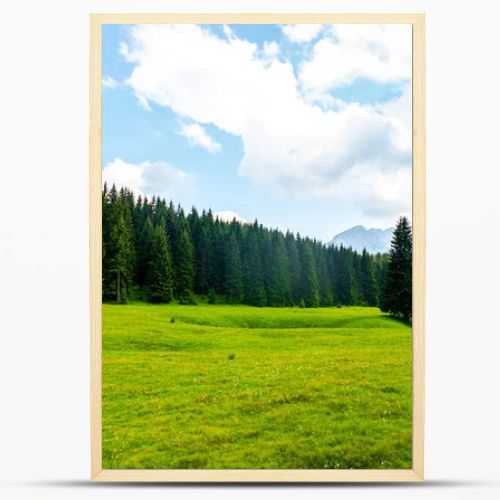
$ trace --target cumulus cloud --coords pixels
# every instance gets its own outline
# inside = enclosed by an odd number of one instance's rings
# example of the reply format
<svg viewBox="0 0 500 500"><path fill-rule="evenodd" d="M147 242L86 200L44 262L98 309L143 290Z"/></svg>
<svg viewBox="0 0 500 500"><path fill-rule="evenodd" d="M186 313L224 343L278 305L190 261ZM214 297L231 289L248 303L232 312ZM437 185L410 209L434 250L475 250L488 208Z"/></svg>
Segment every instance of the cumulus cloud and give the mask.
<svg viewBox="0 0 500 500"><path fill-rule="evenodd" d="M323 38L317 41L311 59L303 63L298 78L290 61L266 58L257 45L238 38L231 31L222 39L198 25L139 25L131 28L128 44L121 46L121 53L134 66L127 83L145 106L150 102L170 108L181 116L200 124L212 124L226 132L241 137L244 153L238 173L279 193L301 196L342 196L342 188L356 195L356 181L369 194L359 197L367 203L392 203L384 193L383 184L394 172L411 171L411 131L406 128L403 120L389 105L377 107L326 101L326 107L315 104L316 99L305 99L304 86L313 95L359 75L384 80L408 76L406 65L412 63L397 55L411 48L411 32L399 39L393 34L390 42L382 28L376 27L371 46L368 42L372 35L363 33L364 27L351 31L335 26L335 38ZM317 58L316 46L324 41L342 47L338 65L335 60L325 59L322 78L307 76L317 74L311 69ZM379 177L369 178L365 169L374 169ZM350 70L347 66L349 52L354 54ZM366 61L370 67L362 74L360 68ZM384 63L392 77L382 75ZM404 50L396 47L404 44Z"/></svg>
<svg viewBox="0 0 500 500"><path fill-rule="evenodd" d="M179 133L183 136L187 138L190 145L202 147L211 153L215 153L221 151L221 145L211 137L201 125L197 123L190 124L181 124Z"/></svg>
<svg viewBox="0 0 500 500"><path fill-rule="evenodd" d="M299 80L306 89L326 90L337 86L349 84L359 78L365 78L384 83L411 79L412 65L411 25L363 25L339 24L331 27L333 36L322 38L315 43L311 57L302 64L299 74Z"/></svg>
<svg viewBox="0 0 500 500"><path fill-rule="evenodd" d="M342 178L337 187L339 196L348 201L355 200L365 214L378 224L391 224L394 218L394 214L408 216L411 211L412 188L411 179L411 169L400 167L388 171L380 165L365 163L356 165Z"/></svg>
<svg viewBox="0 0 500 500"><path fill-rule="evenodd" d="M272 58L277 56L280 52L280 48L278 44L274 41L265 41L263 45L263 47L262 52L265 57L269 57Z"/></svg>
<svg viewBox="0 0 500 500"><path fill-rule="evenodd" d="M319 24L294 24L290 25L286 25L282 26L282 31L287 38L292 42L297 43L303 43L308 42L316 38L319 34L323 27L323 25Z"/></svg>
<svg viewBox="0 0 500 500"><path fill-rule="evenodd" d="M228 210L226 211L221 211L217 212L214 214L214 218L218 219L222 222L231 222L234 220L244 224L249 222L243 218L237 213L233 211Z"/></svg>
<svg viewBox="0 0 500 500"><path fill-rule="evenodd" d="M131 189L137 195L146 195L150 197L154 195L163 197L168 200L183 197L194 188L194 177L164 162L151 162L147 161L137 164L126 162L120 158L116 158L104 165L102 183L107 183L108 187L114 184L119 188L124 187Z"/></svg>

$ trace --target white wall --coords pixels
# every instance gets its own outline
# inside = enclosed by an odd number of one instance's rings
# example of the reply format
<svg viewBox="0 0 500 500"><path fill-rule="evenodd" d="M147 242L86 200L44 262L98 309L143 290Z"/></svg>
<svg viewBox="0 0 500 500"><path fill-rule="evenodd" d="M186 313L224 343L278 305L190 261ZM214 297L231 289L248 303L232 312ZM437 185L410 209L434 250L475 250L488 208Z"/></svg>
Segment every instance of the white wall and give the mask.
<svg viewBox="0 0 500 500"><path fill-rule="evenodd" d="M500 126L499 13L498 2L481 0L448 2L406 1L286 1L286 11L427 12L428 126L428 229L426 474L430 484L416 487L366 487L298 489L189 489L87 486L83 482L89 477L88 234L87 172L88 100L88 13L118 11L283 11L285 3L274 0L257 0L235 3L228 0L196 1L36 1L17 0L3 3L0 31L0 190L0 333L0 475L7 498L84 498L181 495L211 498L248 498L271 491L275 496L293 498L312 493L324 498L337 493L344 498L400 498L500 498L498 482L500 466L500 390L500 328L496 317L500 308L500 244L499 162Z"/></svg>

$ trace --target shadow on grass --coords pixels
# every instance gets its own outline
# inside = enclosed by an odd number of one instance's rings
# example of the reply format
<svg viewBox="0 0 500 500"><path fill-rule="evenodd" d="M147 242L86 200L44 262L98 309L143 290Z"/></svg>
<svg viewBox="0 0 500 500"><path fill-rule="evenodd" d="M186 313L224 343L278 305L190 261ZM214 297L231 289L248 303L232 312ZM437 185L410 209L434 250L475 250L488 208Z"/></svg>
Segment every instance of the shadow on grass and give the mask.
<svg viewBox="0 0 500 500"><path fill-rule="evenodd" d="M412 327L412 321L410 320L406 320L403 318L399 316L392 315L388 313L381 313L381 316L385 318L400 324L407 326Z"/></svg>

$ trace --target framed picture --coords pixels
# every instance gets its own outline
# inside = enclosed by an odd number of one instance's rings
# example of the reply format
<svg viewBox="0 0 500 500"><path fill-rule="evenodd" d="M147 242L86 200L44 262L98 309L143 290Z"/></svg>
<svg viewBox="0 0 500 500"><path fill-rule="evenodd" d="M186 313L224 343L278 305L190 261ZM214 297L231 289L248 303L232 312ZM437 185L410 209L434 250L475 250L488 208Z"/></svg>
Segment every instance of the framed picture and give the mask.
<svg viewBox="0 0 500 500"><path fill-rule="evenodd" d="M92 14L90 18L90 260L92 461L91 478L100 481L249 482L423 481L424 403L425 170L424 14Z"/></svg>

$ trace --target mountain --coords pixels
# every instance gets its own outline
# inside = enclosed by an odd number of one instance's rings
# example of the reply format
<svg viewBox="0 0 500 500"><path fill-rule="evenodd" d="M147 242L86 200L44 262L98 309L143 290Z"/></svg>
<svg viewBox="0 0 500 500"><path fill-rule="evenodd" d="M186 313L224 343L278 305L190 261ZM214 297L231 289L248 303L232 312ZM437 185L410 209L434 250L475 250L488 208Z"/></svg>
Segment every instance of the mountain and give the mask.
<svg viewBox="0 0 500 500"><path fill-rule="evenodd" d="M370 253L384 253L389 251L391 243L393 228L389 228L385 230L379 229L366 229L364 226L358 225L336 235L328 244L338 246L351 247L360 253L365 248Z"/></svg>

